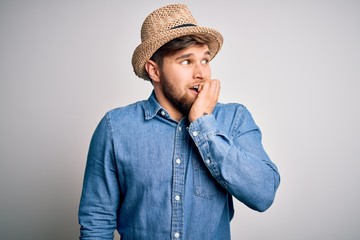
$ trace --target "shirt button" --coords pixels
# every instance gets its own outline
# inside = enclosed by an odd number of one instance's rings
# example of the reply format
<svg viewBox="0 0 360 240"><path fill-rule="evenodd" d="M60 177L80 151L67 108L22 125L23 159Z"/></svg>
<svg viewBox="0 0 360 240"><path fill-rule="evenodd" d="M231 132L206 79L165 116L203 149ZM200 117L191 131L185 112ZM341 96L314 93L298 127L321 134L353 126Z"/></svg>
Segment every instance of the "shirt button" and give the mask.
<svg viewBox="0 0 360 240"><path fill-rule="evenodd" d="M205 160L206 164L210 164L210 160L208 159Z"/></svg>
<svg viewBox="0 0 360 240"><path fill-rule="evenodd" d="M179 201L180 200L180 196L178 195L176 195L175 198L176 201Z"/></svg>
<svg viewBox="0 0 360 240"><path fill-rule="evenodd" d="M175 232L174 235L175 238L179 238L180 237L180 233L179 232Z"/></svg>
<svg viewBox="0 0 360 240"><path fill-rule="evenodd" d="M178 128L179 131L182 131L182 127L180 125Z"/></svg>
<svg viewBox="0 0 360 240"><path fill-rule="evenodd" d="M164 116L165 116L166 112L165 114L165 111L161 111L161 115Z"/></svg>
<svg viewBox="0 0 360 240"><path fill-rule="evenodd" d="M181 159L177 158L176 161L177 164L180 164L181 163Z"/></svg>
<svg viewBox="0 0 360 240"><path fill-rule="evenodd" d="M191 133L193 134L192 135L196 137L198 134L198 133L199 132L195 131Z"/></svg>

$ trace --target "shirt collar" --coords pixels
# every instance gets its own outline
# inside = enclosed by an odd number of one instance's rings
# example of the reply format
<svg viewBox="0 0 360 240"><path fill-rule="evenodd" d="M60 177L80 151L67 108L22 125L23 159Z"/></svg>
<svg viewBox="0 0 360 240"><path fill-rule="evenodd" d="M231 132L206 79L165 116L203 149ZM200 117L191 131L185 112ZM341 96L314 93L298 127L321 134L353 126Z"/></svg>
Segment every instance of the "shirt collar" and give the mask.
<svg viewBox="0 0 360 240"><path fill-rule="evenodd" d="M153 90L150 96L146 102L145 100L144 107L145 119L148 120L152 119L154 117L161 111L162 113L162 115L169 116L169 115L166 110L162 107L161 107L156 98L155 93Z"/></svg>

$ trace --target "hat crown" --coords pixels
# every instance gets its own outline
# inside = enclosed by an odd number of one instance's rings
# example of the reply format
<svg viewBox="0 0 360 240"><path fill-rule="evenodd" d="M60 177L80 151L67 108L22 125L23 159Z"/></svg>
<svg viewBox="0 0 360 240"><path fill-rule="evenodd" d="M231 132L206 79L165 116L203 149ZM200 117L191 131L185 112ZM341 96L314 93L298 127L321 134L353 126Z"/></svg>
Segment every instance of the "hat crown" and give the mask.
<svg viewBox="0 0 360 240"><path fill-rule="evenodd" d="M172 5L169 5L158 9L153 12L145 19L141 29L141 41L143 42L149 39L155 35L173 28L184 25L189 24L196 25L197 23L189 10L186 5L180 4L176 4Z"/></svg>
<svg viewBox="0 0 360 240"><path fill-rule="evenodd" d="M141 28L141 43L135 49L131 60L134 72L139 77L145 80L150 80L150 79L145 68L146 61L148 61L155 52L165 44L176 38L188 35L206 35L209 39L208 45L210 53L211 59L218 53L221 48L223 41L222 35L214 29L201 26L198 26L196 21L188 8L185 4L172 4L159 8L148 15L145 19Z"/></svg>

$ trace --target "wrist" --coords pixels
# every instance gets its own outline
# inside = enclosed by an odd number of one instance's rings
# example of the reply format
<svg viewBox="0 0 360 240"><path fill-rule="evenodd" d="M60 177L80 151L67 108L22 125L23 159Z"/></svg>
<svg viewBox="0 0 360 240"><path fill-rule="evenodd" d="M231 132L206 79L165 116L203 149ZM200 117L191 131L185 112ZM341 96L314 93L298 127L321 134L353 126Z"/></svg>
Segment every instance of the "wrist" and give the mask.
<svg viewBox="0 0 360 240"><path fill-rule="evenodd" d="M191 115L188 116L188 118L190 122L190 123L196 120L201 117L210 114L206 112L201 113L203 114L198 114L193 116Z"/></svg>

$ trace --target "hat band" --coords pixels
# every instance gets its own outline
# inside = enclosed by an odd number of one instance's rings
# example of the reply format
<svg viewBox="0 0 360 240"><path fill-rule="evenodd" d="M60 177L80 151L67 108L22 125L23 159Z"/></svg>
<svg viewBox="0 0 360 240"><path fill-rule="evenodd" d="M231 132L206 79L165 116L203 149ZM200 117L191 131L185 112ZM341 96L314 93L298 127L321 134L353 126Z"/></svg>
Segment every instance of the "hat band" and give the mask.
<svg viewBox="0 0 360 240"><path fill-rule="evenodd" d="M175 26L169 29L173 29L185 27L197 26L194 24L184 24L176 26Z"/></svg>

